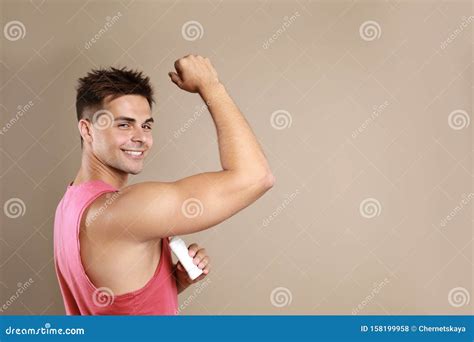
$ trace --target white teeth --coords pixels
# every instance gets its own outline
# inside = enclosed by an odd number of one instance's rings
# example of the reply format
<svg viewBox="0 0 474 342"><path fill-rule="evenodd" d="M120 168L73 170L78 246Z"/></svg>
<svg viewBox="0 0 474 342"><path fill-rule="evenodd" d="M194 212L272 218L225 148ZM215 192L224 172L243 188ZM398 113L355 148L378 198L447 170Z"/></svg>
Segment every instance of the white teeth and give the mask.
<svg viewBox="0 0 474 342"><path fill-rule="evenodd" d="M143 152L129 151L123 151L126 153L134 156L138 156L142 155Z"/></svg>

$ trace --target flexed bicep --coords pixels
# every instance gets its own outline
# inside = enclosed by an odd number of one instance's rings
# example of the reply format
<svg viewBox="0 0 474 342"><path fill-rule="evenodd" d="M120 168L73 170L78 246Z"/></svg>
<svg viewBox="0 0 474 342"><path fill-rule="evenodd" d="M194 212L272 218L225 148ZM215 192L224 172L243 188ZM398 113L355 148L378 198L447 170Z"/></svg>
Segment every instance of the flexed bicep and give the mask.
<svg viewBox="0 0 474 342"><path fill-rule="evenodd" d="M266 177L249 179L230 171L219 171L202 173L181 179L175 182L147 182L135 184L123 189L115 202L111 207L114 217L120 221L123 226L139 240L150 240L170 236L191 234L215 226L238 212L252 203L265 193L272 186Z"/></svg>

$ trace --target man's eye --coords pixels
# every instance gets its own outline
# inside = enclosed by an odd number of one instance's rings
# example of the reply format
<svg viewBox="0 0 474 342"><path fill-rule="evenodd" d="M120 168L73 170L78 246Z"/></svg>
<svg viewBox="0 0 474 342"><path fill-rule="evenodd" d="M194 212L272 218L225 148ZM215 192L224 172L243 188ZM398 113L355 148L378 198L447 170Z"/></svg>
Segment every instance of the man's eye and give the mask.
<svg viewBox="0 0 474 342"><path fill-rule="evenodd" d="M145 125L145 128L151 130L152 128L152 127L147 125L146 127Z"/></svg>
<svg viewBox="0 0 474 342"><path fill-rule="evenodd" d="M122 123L124 124L119 124L118 127L121 127L128 126L126 127L130 126L126 123Z"/></svg>

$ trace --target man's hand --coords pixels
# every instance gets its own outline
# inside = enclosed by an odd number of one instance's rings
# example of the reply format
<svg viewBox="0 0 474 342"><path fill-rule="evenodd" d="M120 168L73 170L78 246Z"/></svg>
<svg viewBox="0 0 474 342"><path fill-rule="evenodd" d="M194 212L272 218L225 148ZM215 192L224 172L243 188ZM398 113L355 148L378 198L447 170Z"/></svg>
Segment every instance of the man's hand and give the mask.
<svg viewBox="0 0 474 342"><path fill-rule="evenodd" d="M204 279L210 271L209 257L205 249L200 248L195 242L188 247L188 253L193 259L194 264L204 271L199 277L194 280L191 279L186 271L179 260L175 266L176 281L179 294L190 285L198 282Z"/></svg>
<svg viewBox="0 0 474 342"><path fill-rule="evenodd" d="M216 71L212 65L209 59L198 55L188 55L175 61L174 65L177 72L169 72L168 74L173 82L180 88L189 92L195 93L199 92L199 93L208 88L219 84L218 76Z"/></svg>

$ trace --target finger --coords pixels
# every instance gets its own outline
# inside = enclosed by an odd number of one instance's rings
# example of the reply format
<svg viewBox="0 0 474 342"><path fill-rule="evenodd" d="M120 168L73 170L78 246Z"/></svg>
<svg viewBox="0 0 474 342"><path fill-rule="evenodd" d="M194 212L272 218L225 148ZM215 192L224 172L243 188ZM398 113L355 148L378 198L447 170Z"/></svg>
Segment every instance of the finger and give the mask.
<svg viewBox="0 0 474 342"><path fill-rule="evenodd" d="M209 258L210 257L206 256L199 262L198 267L198 268L203 269L204 269L204 268L209 262Z"/></svg>
<svg viewBox="0 0 474 342"><path fill-rule="evenodd" d="M177 72L180 74L182 73L183 65L183 64L185 60L182 58L177 60L176 60L174 64L174 66Z"/></svg>
<svg viewBox="0 0 474 342"><path fill-rule="evenodd" d="M203 270L203 274L207 275L210 271L210 265L209 262Z"/></svg>
<svg viewBox="0 0 474 342"><path fill-rule="evenodd" d="M203 258L207 256L207 253L205 249L203 248L204 249L199 249L194 257L194 260L193 260L196 265L199 264L199 263Z"/></svg>
<svg viewBox="0 0 474 342"><path fill-rule="evenodd" d="M206 277L206 274L202 273L204 274L202 274L198 277L195 279L194 279L193 283L199 282L200 281Z"/></svg>
<svg viewBox="0 0 474 342"><path fill-rule="evenodd" d="M169 72L168 74L173 82L174 83L179 87L181 87L182 83L182 81L176 72Z"/></svg>
<svg viewBox="0 0 474 342"><path fill-rule="evenodd" d="M195 257L199 249L199 246L195 243L191 244L188 248L188 252L191 257Z"/></svg>
<svg viewBox="0 0 474 342"><path fill-rule="evenodd" d="M180 271L185 271L185 270L181 263L179 261L177 264L177 269Z"/></svg>

